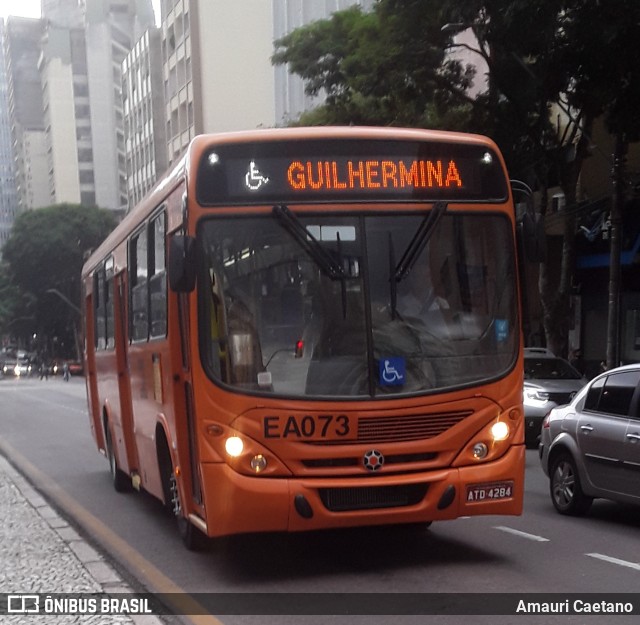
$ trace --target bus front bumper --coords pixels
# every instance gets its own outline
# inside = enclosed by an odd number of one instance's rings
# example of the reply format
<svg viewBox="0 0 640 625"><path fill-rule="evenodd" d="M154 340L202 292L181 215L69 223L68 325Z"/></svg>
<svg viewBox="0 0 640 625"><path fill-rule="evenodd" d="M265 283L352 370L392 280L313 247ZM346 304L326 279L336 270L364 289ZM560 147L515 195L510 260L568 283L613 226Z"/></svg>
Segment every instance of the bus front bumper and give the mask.
<svg viewBox="0 0 640 625"><path fill-rule="evenodd" d="M301 531L360 526L425 522L454 519L463 516L488 515L518 515L522 513L524 481L523 473L525 445L513 445L504 456L492 462L464 467L442 469L413 474L383 475L341 478L264 478L241 475L222 463L203 464L202 471L207 533L211 536L258 532Z"/></svg>

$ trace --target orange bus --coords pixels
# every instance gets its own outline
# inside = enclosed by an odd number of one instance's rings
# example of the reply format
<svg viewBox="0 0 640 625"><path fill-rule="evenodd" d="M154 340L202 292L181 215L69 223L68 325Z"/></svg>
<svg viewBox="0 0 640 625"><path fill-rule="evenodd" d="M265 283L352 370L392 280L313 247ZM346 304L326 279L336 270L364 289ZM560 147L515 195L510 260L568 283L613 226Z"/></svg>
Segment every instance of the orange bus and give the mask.
<svg viewBox="0 0 640 625"><path fill-rule="evenodd" d="M503 160L496 146L486 137L428 130L361 128L297 128L196 136L181 160L93 253L83 268L87 384L92 432L100 451L108 458L115 489L142 488L165 502L175 516L185 545L194 549L205 536L437 521L478 514L518 515L522 512L525 455L522 401L522 355L514 203Z"/></svg>

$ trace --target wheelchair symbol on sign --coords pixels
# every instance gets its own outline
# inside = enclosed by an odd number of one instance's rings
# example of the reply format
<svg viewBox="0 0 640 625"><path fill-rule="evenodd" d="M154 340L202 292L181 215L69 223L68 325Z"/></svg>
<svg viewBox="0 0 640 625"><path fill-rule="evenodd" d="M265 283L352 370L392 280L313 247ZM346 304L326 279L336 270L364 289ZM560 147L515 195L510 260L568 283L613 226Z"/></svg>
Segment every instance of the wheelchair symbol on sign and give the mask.
<svg viewBox="0 0 640 625"><path fill-rule="evenodd" d="M389 360L385 360L383 369L382 374L383 381L388 384L393 384L402 383L404 380L404 375L398 371L393 365L391 365Z"/></svg>
<svg viewBox="0 0 640 625"><path fill-rule="evenodd" d="M250 190L255 191L261 188L261 187L269 182L269 178L262 175L254 161L251 161L249 170L245 177L246 185Z"/></svg>

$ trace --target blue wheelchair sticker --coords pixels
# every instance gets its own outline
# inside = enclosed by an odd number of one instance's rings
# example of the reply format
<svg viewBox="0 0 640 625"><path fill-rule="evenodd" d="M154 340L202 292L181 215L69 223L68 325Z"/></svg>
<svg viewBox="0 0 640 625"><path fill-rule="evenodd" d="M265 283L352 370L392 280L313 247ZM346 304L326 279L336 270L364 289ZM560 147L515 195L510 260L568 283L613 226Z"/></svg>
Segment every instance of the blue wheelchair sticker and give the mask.
<svg viewBox="0 0 640 625"><path fill-rule="evenodd" d="M406 377L406 368L405 359L402 357L386 357L378 360L379 381L381 386L400 386L404 385Z"/></svg>
<svg viewBox="0 0 640 625"><path fill-rule="evenodd" d="M495 319L495 337L498 342L502 342L507 340L509 331L509 321L505 319Z"/></svg>

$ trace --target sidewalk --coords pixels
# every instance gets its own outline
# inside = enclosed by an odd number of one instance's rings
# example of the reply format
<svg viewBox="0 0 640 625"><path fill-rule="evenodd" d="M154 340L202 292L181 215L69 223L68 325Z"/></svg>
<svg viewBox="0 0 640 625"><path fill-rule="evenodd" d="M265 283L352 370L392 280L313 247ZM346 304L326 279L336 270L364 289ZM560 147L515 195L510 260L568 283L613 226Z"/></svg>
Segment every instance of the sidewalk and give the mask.
<svg viewBox="0 0 640 625"><path fill-rule="evenodd" d="M4 458L0 455L0 593L34 594L41 593L130 593L134 590L125 582L115 569L64 520ZM14 625L85 624L161 625L163 621L156 616L144 615L55 615L42 613L25 615L15 614L3 615L0 621Z"/></svg>

